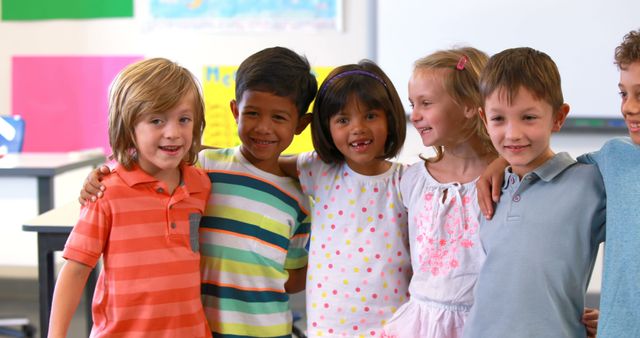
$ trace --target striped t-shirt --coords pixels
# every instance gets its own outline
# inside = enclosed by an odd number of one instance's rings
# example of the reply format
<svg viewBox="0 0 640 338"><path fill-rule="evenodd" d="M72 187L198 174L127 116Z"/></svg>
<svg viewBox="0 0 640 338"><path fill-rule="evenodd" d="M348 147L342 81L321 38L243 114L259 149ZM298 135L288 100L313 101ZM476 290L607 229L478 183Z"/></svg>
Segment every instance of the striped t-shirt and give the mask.
<svg viewBox="0 0 640 338"><path fill-rule="evenodd" d="M277 337L290 336L292 324L288 295L283 287L288 278L287 269L298 269L306 266L308 253L305 249L309 234L308 202L303 196L296 180L270 174L255 167L242 156L238 148L216 150L209 149L200 152L199 165L207 172L212 183L211 195L201 224L200 233L202 296L206 314L214 337Z"/></svg>
<svg viewBox="0 0 640 338"><path fill-rule="evenodd" d="M166 184L147 174L137 166L129 172L118 164L113 173L105 177L102 183L107 187L104 197L83 207L79 220L68 238L63 254L64 258L94 267L102 254L103 267L97 283L92 305L93 325L90 337L210 337L200 298L198 238L198 227L210 190L210 183L205 174L196 168L189 166L182 166L182 181L172 195L168 194Z"/></svg>

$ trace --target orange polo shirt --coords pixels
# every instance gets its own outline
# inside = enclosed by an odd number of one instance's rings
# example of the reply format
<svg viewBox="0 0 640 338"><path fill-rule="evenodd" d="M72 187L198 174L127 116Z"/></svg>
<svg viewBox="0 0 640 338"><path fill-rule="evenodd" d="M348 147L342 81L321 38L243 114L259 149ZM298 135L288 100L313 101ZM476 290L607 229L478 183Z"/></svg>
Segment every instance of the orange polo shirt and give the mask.
<svg viewBox="0 0 640 338"><path fill-rule="evenodd" d="M198 235L198 227L209 196L211 184L205 173L191 166L181 166L182 182L170 196L165 184L149 175L138 167L128 171L118 164L112 173L101 182L107 187L104 197L83 207L77 224L74 228L65 246L63 257L93 267L103 255L103 268L97 282L92 308L94 323L90 337L211 337L201 304Z"/></svg>

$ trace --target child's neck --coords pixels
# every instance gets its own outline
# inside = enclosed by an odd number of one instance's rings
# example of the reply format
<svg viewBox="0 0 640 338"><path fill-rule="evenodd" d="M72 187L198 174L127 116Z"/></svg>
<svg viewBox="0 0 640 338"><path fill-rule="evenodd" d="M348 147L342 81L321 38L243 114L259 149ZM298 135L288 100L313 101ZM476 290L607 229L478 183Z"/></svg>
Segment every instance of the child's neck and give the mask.
<svg viewBox="0 0 640 338"><path fill-rule="evenodd" d="M374 176L382 174L386 172L391 168L392 163L389 161L383 159L369 162L365 164L356 163L347 159L345 161L348 167L352 170L361 175L368 176Z"/></svg>
<svg viewBox="0 0 640 338"><path fill-rule="evenodd" d="M240 147L240 152L244 158L256 168L273 175L280 176L284 177L287 176L281 168L278 162L278 157L274 158L260 159L255 157L243 146Z"/></svg>
<svg viewBox="0 0 640 338"><path fill-rule="evenodd" d="M167 186L168 191L171 196L180 184L181 178L180 171L178 171L178 173L175 178L171 178L170 180L166 181L164 181Z"/></svg>
<svg viewBox="0 0 640 338"><path fill-rule="evenodd" d="M487 166L496 156L493 154L482 150L477 147L478 142L465 142L452 147L445 146L443 156L441 160L437 162L428 162L427 167L431 176L441 183L452 182L466 183L474 180L483 173Z"/></svg>
<svg viewBox="0 0 640 338"><path fill-rule="evenodd" d="M154 175L154 177L165 184L167 188L169 195L172 195L176 189L180 185L181 179L181 168L177 168L169 172L165 172L161 175Z"/></svg>

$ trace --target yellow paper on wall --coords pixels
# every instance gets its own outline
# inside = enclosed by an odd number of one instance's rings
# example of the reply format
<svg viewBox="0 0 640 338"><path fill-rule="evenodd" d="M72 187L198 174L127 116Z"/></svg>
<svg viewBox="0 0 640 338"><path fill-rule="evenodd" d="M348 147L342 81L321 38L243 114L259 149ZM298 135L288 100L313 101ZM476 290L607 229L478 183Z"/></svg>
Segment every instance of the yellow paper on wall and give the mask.
<svg viewBox="0 0 640 338"><path fill-rule="evenodd" d="M223 148L234 147L240 145L240 140L237 134L237 126L230 109L230 101L235 98L235 72L239 66L205 66L203 72L203 89L205 101L205 116L207 125L204 132L203 141L203 145L213 146ZM300 135L296 135L292 143L282 154L295 154L313 150L310 128L308 126ZM324 80L333 67L313 67L312 72L314 73L319 84ZM308 109L311 111L313 106Z"/></svg>

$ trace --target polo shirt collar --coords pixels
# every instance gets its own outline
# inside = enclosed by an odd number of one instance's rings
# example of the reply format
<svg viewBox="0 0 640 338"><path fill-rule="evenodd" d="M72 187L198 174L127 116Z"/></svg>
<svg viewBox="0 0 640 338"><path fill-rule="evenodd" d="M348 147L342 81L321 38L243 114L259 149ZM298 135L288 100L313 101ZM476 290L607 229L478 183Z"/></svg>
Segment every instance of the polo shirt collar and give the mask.
<svg viewBox="0 0 640 338"><path fill-rule="evenodd" d="M566 152L562 152L555 155L550 159L542 165L532 171L543 181L548 182L552 180L566 169L577 162Z"/></svg>
<svg viewBox="0 0 640 338"><path fill-rule="evenodd" d="M134 164L131 170L127 170L124 166L119 163L117 163L114 169L126 184L131 187L138 184L151 183L159 182L159 180L145 172L136 164ZM194 193L204 191L204 186L198 176L199 174L197 169L188 167L184 162L180 167L182 179L180 185L185 185L189 192Z"/></svg>

